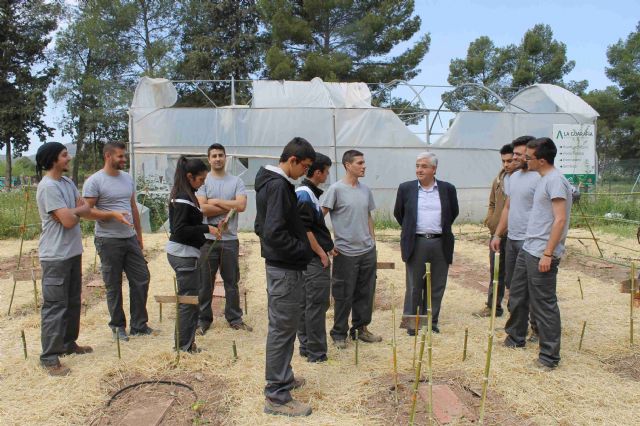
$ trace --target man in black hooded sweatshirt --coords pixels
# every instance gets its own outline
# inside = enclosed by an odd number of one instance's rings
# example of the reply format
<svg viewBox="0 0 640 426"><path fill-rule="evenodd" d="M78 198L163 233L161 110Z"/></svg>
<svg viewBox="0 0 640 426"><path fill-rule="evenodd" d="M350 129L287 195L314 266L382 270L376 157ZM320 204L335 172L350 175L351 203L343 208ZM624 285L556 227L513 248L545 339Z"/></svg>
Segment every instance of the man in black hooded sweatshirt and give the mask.
<svg viewBox="0 0 640 426"><path fill-rule="evenodd" d="M267 282L269 324L266 348L266 360L265 413L292 416L309 416L312 411L311 406L293 399L290 391L305 384L303 379L295 379L290 363L293 355L296 333L300 317L300 294L304 281L303 274L313 255L307 236L305 227L298 213L295 189L290 179L297 179L304 175L315 159L316 155L310 143L302 138L296 137L285 146L277 167L269 165L261 168L256 175L255 185L257 210L254 228L260 239L262 257L265 258Z"/></svg>

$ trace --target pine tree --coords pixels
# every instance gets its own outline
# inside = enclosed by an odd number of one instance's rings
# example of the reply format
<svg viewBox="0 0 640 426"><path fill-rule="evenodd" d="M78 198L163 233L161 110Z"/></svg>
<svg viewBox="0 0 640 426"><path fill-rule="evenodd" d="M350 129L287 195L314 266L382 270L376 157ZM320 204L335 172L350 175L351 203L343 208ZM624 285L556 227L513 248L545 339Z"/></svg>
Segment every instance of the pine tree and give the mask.
<svg viewBox="0 0 640 426"><path fill-rule="evenodd" d="M0 1L0 75L0 149L6 149L6 175L7 185L11 187L12 177L12 157L28 149L32 131L43 143L52 133L53 129L46 125L42 117L46 103L46 91L56 74L56 68L48 58L46 49L57 26L57 18L60 12L60 5L56 2L34 1Z"/></svg>

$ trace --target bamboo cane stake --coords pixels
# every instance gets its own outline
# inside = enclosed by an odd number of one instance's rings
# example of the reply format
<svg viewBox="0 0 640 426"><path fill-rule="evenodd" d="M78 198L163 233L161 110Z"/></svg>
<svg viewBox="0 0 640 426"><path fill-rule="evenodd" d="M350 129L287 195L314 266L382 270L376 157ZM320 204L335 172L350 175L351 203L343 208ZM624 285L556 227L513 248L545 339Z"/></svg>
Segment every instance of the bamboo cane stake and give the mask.
<svg viewBox="0 0 640 426"><path fill-rule="evenodd" d="M427 344L428 342L427 349L428 357L427 361L428 387L428 406L427 408L429 421L429 425L433 424L433 396L432 392L433 388L432 377L432 339L433 335L432 326L432 302L431 297L432 293L431 272L431 267L430 263L426 263L427 310Z"/></svg>
<svg viewBox="0 0 640 426"><path fill-rule="evenodd" d="M246 315L248 312L247 293L247 292L245 289L244 294L244 314Z"/></svg>
<svg viewBox="0 0 640 426"><path fill-rule="evenodd" d="M179 322L179 303L177 283L177 279L175 274L173 278L174 284L174 289L176 297L176 308L175 331L175 337L176 359L176 365L178 365L180 360L180 348L179 341L180 343Z"/></svg>
<svg viewBox="0 0 640 426"><path fill-rule="evenodd" d="M584 300L584 296L583 289L580 277L578 275L578 282L580 290L581 298L583 300Z"/></svg>
<svg viewBox="0 0 640 426"><path fill-rule="evenodd" d="M23 348L23 351L25 360L26 360L28 356L27 351L26 339L24 330L21 330L21 336Z"/></svg>
<svg viewBox="0 0 640 426"><path fill-rule="evenodd" d="M160 303L159 304L159 322L162 323L163 316L162 313L162 305L164 304Z"/></svg>
<svg viewBox="0 0 640 426"><path fill-rule="evenodd" d="M462 361L465 361L467 356L467 351L468 333L468 327L466 327L465 330L464 341L463 350Z"/></svg>
<svg viewBox="0 0 640 426"><path fill-rule="evenodd" d="M585 216L586 216L586 214L581 204L582 203L577 202L578 207L582 215L586 225L590 232L593 240L599 252L601 258L605 257L604 256L593 231L589 222Z"/></svg>
<svg viewBox="0 0 640 426"><path fill-rule="evenodd" d="M581 350L584 336L587 323L586 319L583 323L581 334L578 351L580 351Z"/></svg>
<svg viewBox="0 0 640 426"><path fill-rule="evenodd" d="M415 369L417 352L417 344L418 340L420 315L419 316L420 310L419 302L416 308L415 324L414 333L413 355L413 359L412 368Z"/></svg>
<svg viewBox="0 0 640 426"><path fill-rule="evenodd" d="M8 310L7 316L10 316L10 313L12 305L14 298L17 282L14 274L13 277L13 287L11 295L10 302Z"/></svg>
<svg viewBox="0 0 640 426"><path fill-rule="evenodd" d="M237 351L236 341L234 339L232 342L232 346L233 360L234 362L237 361L238 358Z"/></svg>
<svg viewBox="0 0 640 426"><path fill-rule="evenodd" d="M487 353L483 380L480 411L479 420L479 424L484 424L484 419L486 399L489 376L493 343L495 331L496 303L497 305L497 293L499 270L499 253L495 253L494 266L493 293L492 308L489 329Z"/></svg>
<svg viewBox="0 0 640 426"><path fill-rule="evenodd" d="M359 345L359 332L356 328L355 333L355 363L356 367L358 365Z"/></svg>
<svg viewBox="0 0 640 426"><path fill-rule="evenodd" d="M426 331L423 326L418 361L415 370L415 377L412 396L411 402L410 417L410 425L414 425L414 421L416 408L418 388L420 380L422 362L424 351L425 344L426 340ZM418 333L416 329L416 334Z"/></svg>
<svg viewBox="0 0 640 426"><path fill-rule="evenodd" d="M36 277L35 273L35 269L32 269L31 271L31 275L33 284L34 295L35 309L37 313L37 311L39 306L38 303L38 295Z"/></svg>
<svg viewBox="0 0 640 426"><path fill-rule="evenodd" d="M398 382L397 359L396 332L396 322L395 299L395 289L394 280L391 281L392 295L392 327L393 331L392 338L392 346L393 366L394 388L394 395L395 403L398 404Z"/></svg>
<svg viewBox="0 0 640 426"><path fill-rule="evenodd" d="M118 358L121 359L121 352L120 339L120 335L119 330L120 329L116 328L116 338L117 348Z"/></svg>
<svg viewBox="0 0 640 426"><path fill-rule="evenodd" d="M29 194L28 187L25 191L25 200L24 211L23 222L21 228L20 227L21 237L19 255L16 269L20 269L21 261L23 250L24 237L26 230L26 224L28 208Z"/></svg>
<svg viewBox="0 0 640 426"><path fill-rule="evenodd" d="M633 345L634 343L634 301L635 291L636 269L635 262L631 262L630 283L630 344Z"/></svg>

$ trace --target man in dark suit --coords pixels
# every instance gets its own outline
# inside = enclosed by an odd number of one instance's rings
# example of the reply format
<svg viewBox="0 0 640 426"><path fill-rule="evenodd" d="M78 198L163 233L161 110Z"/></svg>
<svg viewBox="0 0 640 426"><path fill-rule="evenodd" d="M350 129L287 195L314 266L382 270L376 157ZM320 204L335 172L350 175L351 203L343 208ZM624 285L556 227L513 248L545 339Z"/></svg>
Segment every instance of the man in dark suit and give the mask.
<svg viewBox="0 0 640 426"><path fill-rule="evenodd" d="M432 331L439 333L438 321L441 302L445 290L449 266L452 262L454 245L454 238L451 225L459 213L456 189L452 184L435 179L438 162L436 155L427 151L418 155L416 162L416 180L405 182L399 186L394 211L394 216L402 228L401 235L401 254L406 266L406 289L403 314L403 323L406 327L409 335L415 335L415 317L418 307L420 315L426 315L427 309L426 286L424 276L427 262L431 263L432 291Z"/></svg>

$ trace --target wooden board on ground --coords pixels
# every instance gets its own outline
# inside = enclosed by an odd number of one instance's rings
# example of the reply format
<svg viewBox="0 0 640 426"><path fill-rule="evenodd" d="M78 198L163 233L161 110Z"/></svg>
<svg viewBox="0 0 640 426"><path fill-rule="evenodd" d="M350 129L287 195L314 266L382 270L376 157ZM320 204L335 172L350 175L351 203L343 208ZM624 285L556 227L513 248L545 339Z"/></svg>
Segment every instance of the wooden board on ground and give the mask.
<svg viewBox="0 0 640 426"><path fill-rule="evenodd" d="M467 406L461 401L453 390L446 385L433 385L432 391L433 401L433 413L439 425L449 424L453 422L457 423L464 419L468 421L475 421L475 416ZM419 395L423 401L428 402L428 385L424 384L419 386Z"/></svg>
<svg viewBox="0 0 640 426"><path fill-rule="evenodd" d="M167 400L156 401L149 405L131 410L127 414L122 420L121 425L130 426L155 426L159 425L175 399L165 399Z"/></svg>
<svg viewBox="0 0 640 426"><path fill-rule="evenodd" d="M32 281L32 267L27 269L22 269L13 271L12 274L16 281ZM40 268L36 268L34 271L36 280L40 280L42 276L42 272Z"/></svg>
<svg viewBox="0 0 640 426"><path fill-rule="evenodd" d="M186 304L199 305L198 296L186 296L182 295L177 297L180 304ZM154 298L156 302L161 303L176 303L176 295L161 296L163 295L155 295Z"/></svg>
<svg viewBox="0 0 640 426"><path fill-rule="evenodd" d="M395 263L393 262L377 262L377 269L395 269Z"/></svg>

